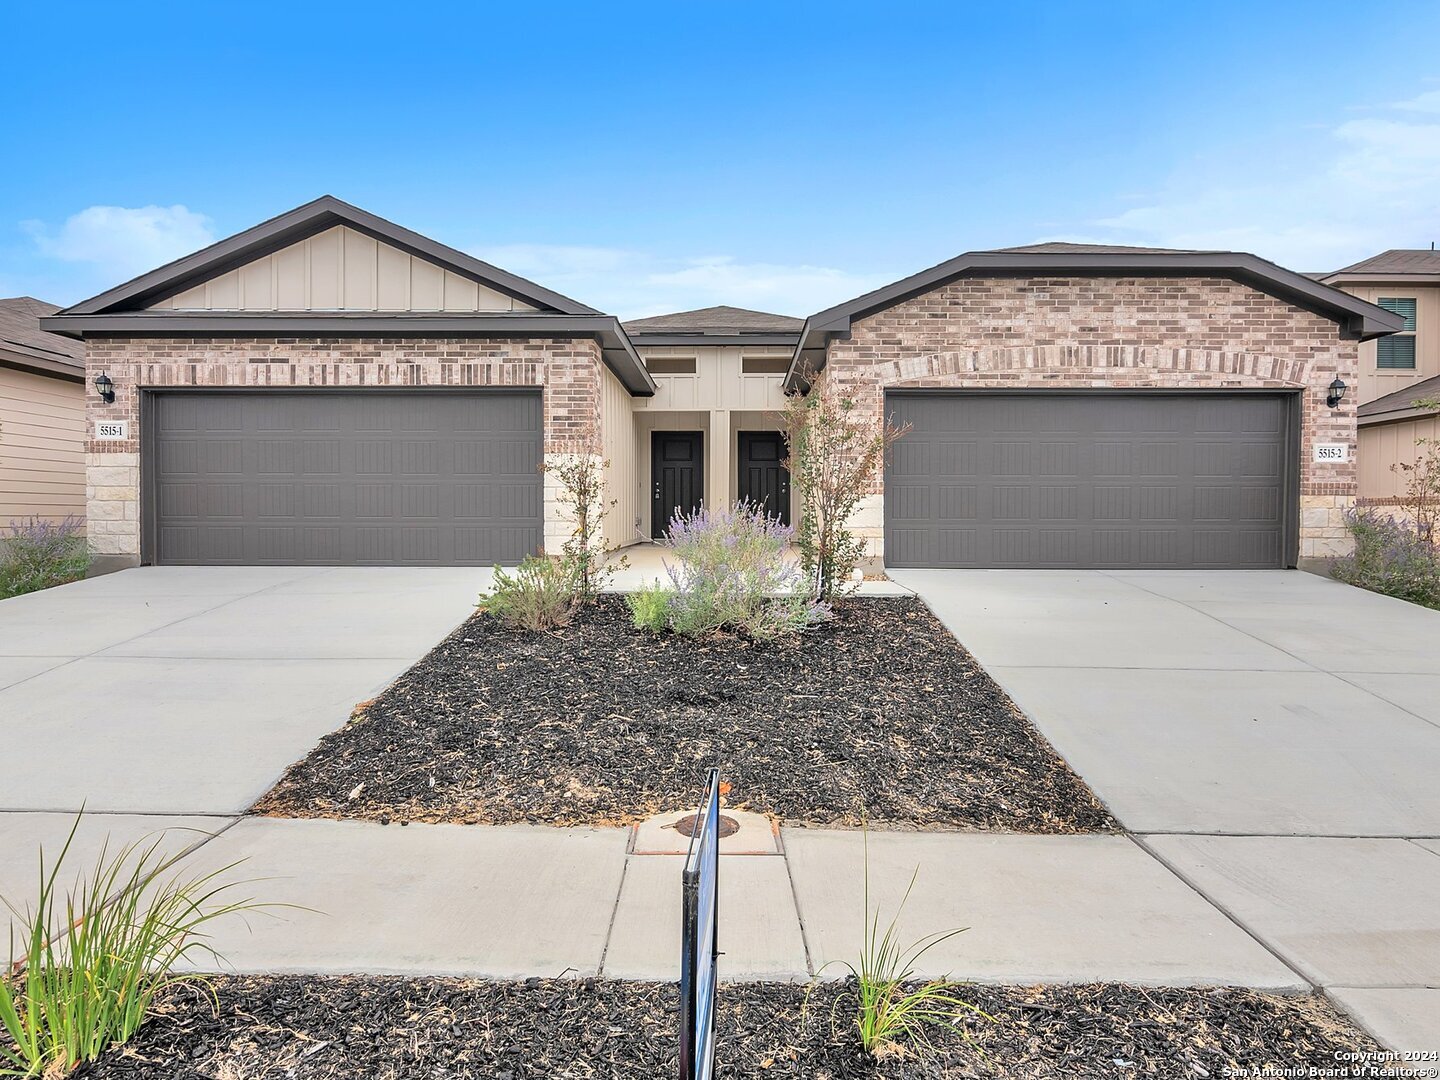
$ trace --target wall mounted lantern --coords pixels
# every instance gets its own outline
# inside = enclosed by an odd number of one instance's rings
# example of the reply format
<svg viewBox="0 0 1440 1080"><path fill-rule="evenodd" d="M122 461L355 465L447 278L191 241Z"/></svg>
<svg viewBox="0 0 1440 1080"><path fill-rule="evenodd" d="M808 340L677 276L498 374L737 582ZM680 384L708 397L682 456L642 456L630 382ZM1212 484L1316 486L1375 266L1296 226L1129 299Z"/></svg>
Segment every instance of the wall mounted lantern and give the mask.
<svg viewBox="0 0 1440 1080"><path fill-rule="evenodd" d="M1347 389L1347 384L1337 376L1328 386L1327 405L1332 409L1337 408L1343 400Z"/></svg>
<svg viewBox="0 0 1440 1080"><path fill-rule="evenodd" d="M103 402L107 404L113 403L115 398L114 385L111 379L106 374L102 373L95 380L94 385Z"/></svg>

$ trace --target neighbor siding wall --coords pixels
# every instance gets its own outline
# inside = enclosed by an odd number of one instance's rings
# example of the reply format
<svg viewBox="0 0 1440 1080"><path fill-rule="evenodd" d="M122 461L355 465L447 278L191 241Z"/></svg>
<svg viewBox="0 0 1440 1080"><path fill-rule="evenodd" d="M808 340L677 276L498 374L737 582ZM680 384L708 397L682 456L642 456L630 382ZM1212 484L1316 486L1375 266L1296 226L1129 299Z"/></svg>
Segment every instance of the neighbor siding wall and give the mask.
<svg viewBox="0 0 1440 1080"><path fill-rule="evenodd" d="M0 528L12 521L34 517L57 521L69 515L85 516L85 384L0 366Z"/></svg>
<svg viewBox="0 0 1440 1080"><path fill-rule="evenodd" d="M637 474L638 461L633 398L609 368L603 368L601 378L601 422L603 437L602 455L609 464L606 471L606 498L615 502L607 511L604 526L605 543L612 548L627 545L641 539L637 529L639 481Z"/></svg>
<svg viewBox="0 0 1440 1080"><path fill-rule="evenodd" d="M599 454L598 441L591 445L595 417L599 411L602 363L598 344L591 339L375 338L201 338L185 339L96 337L87 339L87 368L92 377L104 370L115 383L115 403L106 406L93 394L87 398L88 424L101 420L129 420L129 440L85 442L92 552L132 563L140 557L140 393L144 388L189 387L312 388L490 386L540 386L543 392L544 441L546 457L583 448ZM550 483L545 484L546 549L570 531Z"/></svg>
<svg viewBox="0 0 1440 1080"><path fill-rule="evenodd" d="M1431 416L1359 428L1358 458L1359 472L1359 495L1364 501L1391 505L1406 489L1406 476L1391 467L1398 463L1413 463L1421 456L1424 448L1417 446L1417 439L1440 440L1440 417Z"/></svg>
<svg viewBox="0 0 1440 1080"><path fill-rule="evenodd" d="M1357 342L1343 340L1335 323L1236 282L1217 278L1051 278L961 279L854 323L849 338L830 343L825 376L865 405L878 425L886 387L967 387L1001 389L1302 389L1301 509L1301 559L1321 558L1348 549L1342 514L1355 500L1357 485L1354 461L1319 464L1312 462L1314 442L1356 444L1355 404L1349 399L1336 411L1325 405L1325 388L1336 375L1353 384L1357 369ZM854 520L874 556L883 554L883 487L878 475Z"/></svg>
<svg viewBox="0 0 1440 1080"><path fill-rule="evenodd" d="M1414 369L1380 369L1377 365L1377 346L1375 340L1359 344L1359 363L1355 402L1359 405L1400 390L1411 384L1440 375L1440 288L1410 284L1374 285L1341 285L1344 291L1375 304L1382 297L1412 297L1416 299L1416 365Z"/></svg>

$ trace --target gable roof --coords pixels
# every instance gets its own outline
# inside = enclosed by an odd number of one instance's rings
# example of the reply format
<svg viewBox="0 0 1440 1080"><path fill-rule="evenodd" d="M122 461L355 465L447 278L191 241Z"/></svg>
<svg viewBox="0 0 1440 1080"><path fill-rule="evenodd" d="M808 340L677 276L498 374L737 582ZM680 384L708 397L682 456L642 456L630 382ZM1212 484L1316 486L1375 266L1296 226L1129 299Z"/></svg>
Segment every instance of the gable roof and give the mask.
<svg viewBox="0 0 1440 1080"><path fill-rule="evenodd" d="M1432 249L1391 249L1322 276L1324 281L1330 282L1385 279L1399 279L1403 281L1416 281L1432 278L1440 282L1440 252Z"/></svg>
<svg viewBox="0 0 1440 1080"><path fill-rule="evenodd" d="M1141 253L1194 254L1198 253L1198 249L1177 249L1137 246L1093 244L1051 241L1034 244L993 249L988 249L991 253L1093 254L1116 253Z"/></svg>
<svg viewBox="0 0 1440 1080"><path fill-rule="evenodd" d="M1154 249L1054 243L1018 248L968 252L916 274L808 317L783 384L790 390L802 384L805 370L818 372L824 367L827 342L848 332L853 322L963 277L1025 277L1059 274L1070 276L1215 276L1229 278L1337 322L1342 337L1365 340L1402 330L1404 320L1387 310L1251 254L1238 252Z"/></svg>
<svg viewBox="0 0 1440 1080"><path fill-rule="evenodd" d="M719 305L703 308L627 321L623 324L629 332L642 332L680 330L734 332L759 331L798 331L803 325L804 319L726 305Z"/></svg>
<svg viewBox="0 0 1440 1080"><path fill-rule="evenodd" d="M1417 409L1414 404L1417 399L1434 398L1440 397L1440 375L1409 384L1401 389L1361 405L1357 408L1357 416L1361 425L1412 417L1434 415L1435 409Z"/></svg>
<svg viewBox="0 0 1440 1080"><path fill-rule="evenodd" d="M63 310L63 315L88 315L140 309L249 262L341 224L490 287L544 311L578 315L595 315L601 312L523 278L395 224L327 194L319 198Z"/></svg>
<svg viewBox="0 0 1440 1080"><path fill-rule="evenodd" d="M798 342L804 319L726 305L719 305L688 311L666 314L628 321L624 325L625 331L641 345L685 344L725 345L732 344L773 345L792 347Z"/></svg>
<svg viewBox="0 0 1440 1080"><path fill-rule="evenodd" d="M94 332L163 336L234 334L261 336L278 334L401 335L471 335L493 337L580 337L598 340L605 363L633 395L652 396L657 387L615 316L611 316L327 195L43 319L44 330L77 338ZM332 228L340 224L524 302L537 310L496 313L333 311L181 311L150 308L159 301Z"/></svg>
<svg viewBox="0 0 1440 1080"><path fill-rule="evenodd" d="M58 306L27 296L0 299L0 364L23 368L43 373L84 379L84 349L82 344L68 337L42 329L40 320L59 310Z"/></svg>

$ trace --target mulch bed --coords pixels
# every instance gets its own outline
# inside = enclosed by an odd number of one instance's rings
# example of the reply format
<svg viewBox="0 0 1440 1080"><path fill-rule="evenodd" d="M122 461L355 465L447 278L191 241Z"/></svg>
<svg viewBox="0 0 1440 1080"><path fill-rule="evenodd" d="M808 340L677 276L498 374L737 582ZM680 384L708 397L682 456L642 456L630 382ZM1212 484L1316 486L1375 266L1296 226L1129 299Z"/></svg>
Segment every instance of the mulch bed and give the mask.
<svg viewBox="0 0 1440 1080"><path fill-rule="evenodd" d="M920 602L911 598L855 598L838 606L836 619L783 642L759 643L732 636L694 638L636 631L621 598L605 597L568 627L550 634L515 630L485 615L472 618L288 772L254 811L275 816L465 823L627 824L697 803L705 770L717 766L730 786L727 804L803 823L1064 833L1113 829L1110 815L988 675Z"/></svg>
<svg viewBox="0 0 1440 1080"><path fill-rule="evenodd" d="M318 1080L322 1078L539 1080L543 1078L658 1078L678 1075L675 985L598 981L484 982L446 979L268 976L218 978L219 1010L197 988L176 992L128 1045L75 1074L88 1080ZM1378 1051L1378 1046L1319 998L1270 996L1243 989L1145 989L1123 985L1052 987L965 987L962 995L995 1018L967 1023L978 1050L959 1037L936 1029L933 1055L891 1054L878 1061L863 1052L841 1017L832 1024L831 1009L842 987L821 984L807 1005L804 986L747 983L722 988L717 1027L717 1076L819 1080L983 1077L1010 1078L1201 1078L1249 1074L1263 1068L1341 1069L1324 1075L1348 1075L1335 1054Z"/></svg>

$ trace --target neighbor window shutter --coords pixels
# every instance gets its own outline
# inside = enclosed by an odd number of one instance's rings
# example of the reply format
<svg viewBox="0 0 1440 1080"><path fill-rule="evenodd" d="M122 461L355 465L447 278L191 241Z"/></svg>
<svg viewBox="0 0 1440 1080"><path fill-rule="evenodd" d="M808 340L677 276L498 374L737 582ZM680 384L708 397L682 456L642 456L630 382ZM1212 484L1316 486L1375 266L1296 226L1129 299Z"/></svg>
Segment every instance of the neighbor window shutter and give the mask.
<svg viewBox="0 0 1440 1080"><path fill-rule="evenodd" d="M1382 297L1377 300L1379 306L1387 310L1404 317L1406 321L1403 330L1413 332L1416 328L1416 299L1412 297Z"/></svg>
<svg viewBox="0 0 1440 1080"><path fill-rule="evenodd" d="M1383 369L1414 369L1416 365L1415 354L1415 337L1408 335L1391 335L1377 340L1377 367Z"/></svg>

